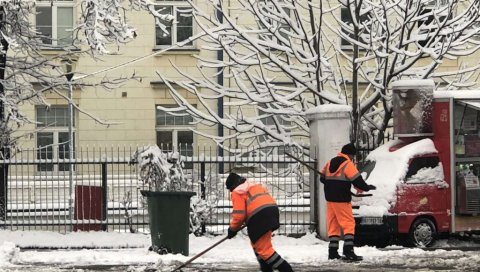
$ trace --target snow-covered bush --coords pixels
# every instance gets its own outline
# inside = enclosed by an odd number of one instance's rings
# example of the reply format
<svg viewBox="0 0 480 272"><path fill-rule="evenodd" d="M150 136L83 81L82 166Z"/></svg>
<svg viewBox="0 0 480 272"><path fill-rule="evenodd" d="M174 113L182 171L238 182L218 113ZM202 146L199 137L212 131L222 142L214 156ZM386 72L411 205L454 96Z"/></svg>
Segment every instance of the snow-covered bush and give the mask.
<svg viewBox="0 0 480 272"><path fill-rule="evenodd" d="M146 184L147 184L150 191L187 191L191 190L188 185L179 161L178 158L178 153L172 153L168 154L163 152L157 145L153 146L147 146L139 149L132 155L131 162L136 163L139 173L140 179Z"/></svg>
<svg viewBox="0 0 480 272"><path fill-rule="evenodd" d="M208 200L203 199L197 196L193 196L191 200L190 207L190 231L196 236L200 236L204 234L202 227L214 214L215 200L212 199Z"/></svg>

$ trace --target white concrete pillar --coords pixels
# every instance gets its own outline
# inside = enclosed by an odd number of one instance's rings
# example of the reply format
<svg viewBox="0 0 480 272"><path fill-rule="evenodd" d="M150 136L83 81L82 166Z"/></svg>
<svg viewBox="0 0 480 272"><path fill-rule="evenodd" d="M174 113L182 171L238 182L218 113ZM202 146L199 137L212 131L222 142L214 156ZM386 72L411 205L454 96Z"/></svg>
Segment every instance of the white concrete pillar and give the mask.
<svg viewBox="0 0 480 272"><path fill-rule="evenodd" d="M342 146L350 142L351 122L351 107L344 105L321 105L306 112L307 119L310 121L310 150L312 158L316 156L318 165L316 166L320 171L326 162L335 156L340 151ZM310 181L310 188L311 202L310 206L311 210L311 217L317 219L314 221L318 222L316 229L321 238L326 240L328 237L327 233L326 212L326 203L323 186L318 179L316 181L312 175ZM317 195L315 197L315 190Z"/></svg>

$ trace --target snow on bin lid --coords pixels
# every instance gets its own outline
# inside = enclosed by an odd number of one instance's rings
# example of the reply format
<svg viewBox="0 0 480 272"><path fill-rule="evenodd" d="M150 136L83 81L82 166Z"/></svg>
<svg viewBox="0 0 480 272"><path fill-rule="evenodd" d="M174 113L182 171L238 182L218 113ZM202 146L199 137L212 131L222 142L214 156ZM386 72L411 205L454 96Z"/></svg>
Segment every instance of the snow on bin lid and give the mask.
<svg viewBox="0 0 480 272"><path fill-rule="evenodd" d="M404 89L423 88L430 88L434 89L435 85L434 81L430 79L407 79L403 80L398 80L392 83L391 85L391 89Z"/></svg>

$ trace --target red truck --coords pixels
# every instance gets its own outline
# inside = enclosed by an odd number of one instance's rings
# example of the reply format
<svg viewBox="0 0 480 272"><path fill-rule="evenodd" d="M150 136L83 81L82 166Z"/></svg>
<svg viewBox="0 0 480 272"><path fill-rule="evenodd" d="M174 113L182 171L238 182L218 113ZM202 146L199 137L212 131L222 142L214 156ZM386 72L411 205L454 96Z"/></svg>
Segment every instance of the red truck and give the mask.
<svg viewBox="0 0 480 272"><path fill-rule="evenodd" d="M394 118L393 123L395 139L377 148L369 154L361 171L368 184L374 184L377 188L372 197L354 198L353 204L359 208L354 211L358 243L373 242L378 246L385 246L396 241L407 241L411 245L421 247L431 246L438 235L458 233L467 234L480 233L480 91L434 91L434 82L429 80L403 80L392 84Z"/></svg>

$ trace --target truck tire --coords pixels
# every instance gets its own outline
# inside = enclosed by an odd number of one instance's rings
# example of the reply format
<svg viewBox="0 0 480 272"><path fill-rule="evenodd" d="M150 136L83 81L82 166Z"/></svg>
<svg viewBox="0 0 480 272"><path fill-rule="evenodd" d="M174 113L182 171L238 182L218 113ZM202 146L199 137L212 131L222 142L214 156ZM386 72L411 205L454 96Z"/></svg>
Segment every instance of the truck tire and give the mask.
<svg viewBox="0 0 480 272"><path fill-rule="evenodd" d="M419 218L415 220L410 229L409 236L409 241L412 246L419 247L428 247L432 246L435 240L436 236L436 228L434 223L431 219L427 218Z"/></svg>

